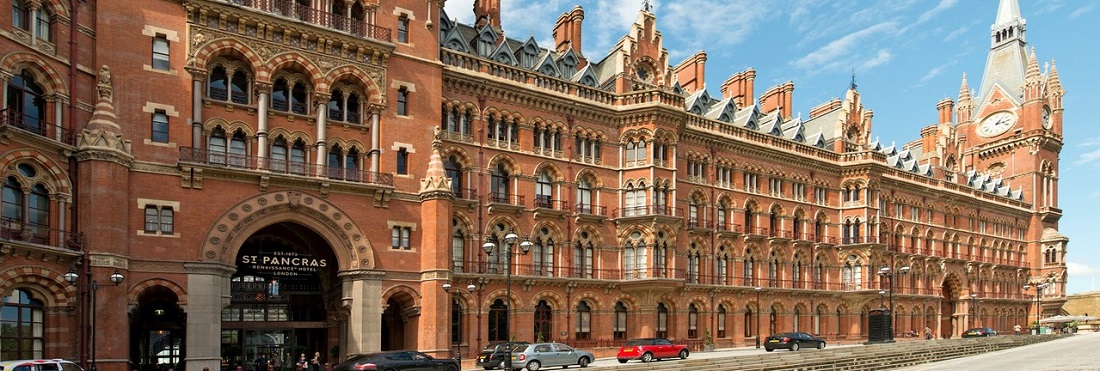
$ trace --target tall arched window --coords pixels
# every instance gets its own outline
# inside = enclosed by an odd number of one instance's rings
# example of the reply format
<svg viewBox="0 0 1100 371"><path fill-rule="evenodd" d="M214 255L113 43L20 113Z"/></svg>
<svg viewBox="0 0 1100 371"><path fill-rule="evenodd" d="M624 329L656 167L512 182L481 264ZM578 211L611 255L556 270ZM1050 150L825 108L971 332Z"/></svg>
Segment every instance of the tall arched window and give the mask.
<svg viewBox="0 0 1100 371"><path fill-rule="evenodd" d="M288 80L285 78L278 78L273 82L271 97L270 108L275 111L288 112L290 111L290 88ZM212 74L211 81L211 92L214 92L214 80Z"/></svg>
<svg viewBox="0 0 1100 371"><path fill-rule="evenodd" d="M688 253L687 271L688 277L688 283L699 283L701 259L699 249L693 241L691 247Z"/></svg>
<svg viewBox="0 0 1100 371"><path fill-rule="evenodd" d="M579 180L577 186L577 212L589 214L594 214L593 206L593 195L592 186L588 178L584 177Z"/></svg>
<svg viewBox="0 0 1100 371"><path fill-rule="evenodd" d="M463 338L462 319L462 309L461 302L456 298L452 300L450 317L451 315L451 342L452 346L457 346L462 343Z"/></svg>
<svg viewBox="0 0 1100 371"><path fill-rule="evenodd" d="M570 277L587 278L592 278L593 257L594 243L590 239L590 234L586 231L579 232L579 240L575 242L574 248L573 265Z"/></svg>
<svg viewBox="0 0 1100 371"><path fill-rule="evenodd" d="M37 39L49 42L51 42L52 32L51 33L52 23L52 15L46 7L40 7L36 13L36 35Z"/></svg>
<svg viewBox="0 0 1100 371"><path fill-rule="evenodd" d="M285 137L279 135L272 142L268 164L270 170L278 172L283 172L287 170L288 152L288 145Z"/></svg>
<svg viewBox="0 0 1100 371"><path fill-rule="evenodd" d="M743 275L745 282L743 283L747 286L755 286L755 258L752 254L752 249L747 249L745 254L745 258L743 266Z"/></svg>
<svg viewBox="0 0 1100 371"><path fill-rule="evenodd" d="M627 316L628 312L626 306L621 302L616 302L615 309L613 329L613 338L616 340L625 340L627 332Z"/></svg>
<svg viewBox="0 0 1100 371"><path fill-rule="evenodd" d="M779 272L780 262L777 254L773 251L769 260L768 265L768 278L770 287L779 287Z"/></svg>
<svg viewBox="0 0 1100 371"><path fill-rule="evenodd" d="M0 359L10 360L17 359L38 359L43 358L45 324L44 319L44 306L43 302L33 297L29 291L22 289L13 289L10 295L3 297L0 313L0 322L5 330L0 331L0 344L4 344L0 349Z"/></svg>
<svg viewBox="0 0 1100 371"><path fill-rule="evenodd" d="M21 74L12 77L7 87L7 107L9 111L7 118L12 125L39 135L45 135L44 127L47 111L43 88L36 83L34 75L24 69Z"/></svg>
<svg viewBox="0 0 1100 371"><path fill-rule="evenodd" d="M452 219L452 230L454 231L452 235L452 270L455 272L463 272L464 270L466 243L466 237L463 231L462 226L457 219Z"/></svg>
<svg viewBox="0 0 1100 371"><path fill-rule="evenodd" d="M461 166L455 156L451 155L444 163L444 166L447 177L451 179L451 184L452 190L458 198L469 198L469 196L463 192L464 184L464 178Z"/></svg>
<svg viewBox="0 0 1100 371"><path fill-rule="evenodd" d="M655 334L656 337L667 338L668 334L669 311L667 307L664 303L659 303L657 306L657 312Z"/></svg>
<svg viewBox="0 0 1100 371"><path fill-rule="evenodd" d="M488 339L490 342L497 341L508 341L508 329L509 325L507 316L508 306L504 300L500 299L495 299L489 308L488 329Z"/></svg>
<svg viewBox="0 0 1100 371"><path fill-rule="evenodd" d="M644 240L642 240L640 232L631 232L630 238L624 243L623 262L624 279L646 278L647 254L647 248Z"/></svg>
<svg viewBox="0 0 1100 371"><path fill-rule="evenodd" d="M536 342L546 342L552 340L552 309L546 300L540 300L535 308L534 317L534 326L533 331Z"/></svg>
<svg viewBox="0 0 1100 371"><path fill-rule="evenodd" d="M586 301L581 300L578 304L576 309L577 313L576 314L575 339L580 340L587 340L591 338L591 308Z"/></svg>
<svg viewBox="0 0 1100 371"><path fill-rule="evenodd" d="M249 92L249 86L246 74L240 70L234 71L230 80L230 102L238 104L248 104L250 95Z"/></svg>
<svg viewBox="0 0 1100 371"><path fill-rule="evenodd" d="M552 202L553 200L553 192L552 179L549 171L544 170L540 172L536 181L535 196L535 206L542 208L555 208Z"/></svg>
<svg viewBox="0 0 1100 371"><path fill-rule="evenodd" d="M750 338L756 335L753 329L756 325L754 320L754 316L753 309L747 306L745 310L744 317L744 327L743 325L744 332L743 336L746 338Z"/></svg>
<svg viewBox="0 0 1100 371"><path fill-rule="evenodd" d="M812 330L814 334L821 334L822 332L821 325L820 321L823 316L823 309L819 306L815 311L813 315L812 322Z"/></svg>
<svg viewBox="0 0 1100 371"><path fill-rule="evenodd" d="M531 252L534 274L542 276L553 276L554 258L554 240L547 228L541 228L537 236L535 236Z"/></svg>
<svg viewBox="0 0 1100 371"><path fill-rule="evenodd" d="M717 283L723 285L729 284L728 276L729 268L729 260L728 255L726 252L725 246L721 246L719 249L719 254L716 259L716 271Z"/></svg>
<svg viewBox="0 0 1100 371"><path fill-rule="evenodd" d="M754 215L753 205L747 205L744 212L745 234L757 234Z"/></svg>
<svg viewBox="0 0 1100 371"><path fill-rule="evenodd" d="M726 321L727 311L725 305L719 305L719 306L716 318L717 324L717 338L724 338L727 336Z"/></svg>
<svg viewBox="0 0 1100 371"><path fill-rule="evenodd" d="M498 163L491 175L491 201L501 203L509 203L509 188L510 174L504 163Z"/></svg>
<svg viewBox="0 0 1100 371"><path fill-rule="evenodd" d="M698 327L698 323L699 311L696 305L693 303L689 305L688 322L688 337L693 339L699 337Z"/></svg>
<svg viewBox="0 0 1100 371"><path fill-rule="evenodd" d="M0 217L9 220L19 221L20 222L24 220L24 196L21 185L15 177L8 177L4 184L2 194L2 208L0 208Z"/></svg>
<svg viewBox="0 0 1100 371"><path fill-rule="evenodd" d="M801 308L797 306L794 310L793 315L793 322L792 320L793 326L793 330L797 332L797 331L801 331L800 328L801 312Z"/></svg>

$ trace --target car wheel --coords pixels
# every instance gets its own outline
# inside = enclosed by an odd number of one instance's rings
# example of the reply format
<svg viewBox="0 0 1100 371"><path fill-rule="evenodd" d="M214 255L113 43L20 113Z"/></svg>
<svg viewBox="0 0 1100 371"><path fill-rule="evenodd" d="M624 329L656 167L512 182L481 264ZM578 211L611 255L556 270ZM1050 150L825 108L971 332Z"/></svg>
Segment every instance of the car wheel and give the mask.
<svg viewBox="0 0 1100 371"><path fill-rule="evenodd" d="M493 370L497 367L487 366L483 366L483 369L486 370Z"/></svg>
<svg viewBox="0 0 1100 371"><path fill-rule="evenodd" d="M526 369L529 371L536 371L540 369L541 368L541 364L540 362L536 360L537 361L532 361L527 364Z"/></svg>
<svg viewBox="0 0 1100 371"><path fill-rule="evenodd" d="M581 357L578 362L579 367L584 368L588 366L590 362L590 359L587 357Z"/></svg>
<svg viewBox="0 0 1100 371"><path fill-rule="evenodd" d="M826 345L824 341L823 341L819 343L817 349L824 349Z"/></svg>
<svg viewBox="0 0 1100 371"><path fill-rule="evenodd" d="M680 359L684 359L688 358L689 354L688 350L684 349L679 352L679 357Z"/></svg>
<svg viewBox="0 0 1100 371"><path fill-rule="evenodd" d="M444 369L447 371L459 371L458 367L457 367L453 365L449 365Z"/></svg>
<svg viewBox="0 0 1100 371"><path fill-rule="evenodd" d="M647 363L653 361L654 358L652 353L646 352L648 353L644 353L641 359L642 362Z"/></svg>
<svg viewBox="0 0 1100 371"><path fill-rule="evenodd" d="M764 349L768 352L771 352L775 350L771 348L766 348Z"/></svg>
<svg viewBox="0 0 1100 371"><path fill-rule="evenodd" d="M792 344L790 348L790 351L795 351L799 350L799 343L796 342Z"/></svg>
<svg viewBox="0 0 1100 371"><path fill-rule="evenodd" d="M618 359L618 362L622 364L628 363L626 362L629 360L624 359Z"/></svg>

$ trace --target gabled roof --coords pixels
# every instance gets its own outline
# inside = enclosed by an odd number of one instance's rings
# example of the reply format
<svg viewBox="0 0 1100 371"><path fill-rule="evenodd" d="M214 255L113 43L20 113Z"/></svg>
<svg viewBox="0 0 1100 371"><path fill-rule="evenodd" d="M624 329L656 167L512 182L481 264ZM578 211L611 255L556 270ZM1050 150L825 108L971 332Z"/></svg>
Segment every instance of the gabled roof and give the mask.
<svg viewBox="0 0 1100 371"><path fill-rule="evenodd" d="M499 47L493 52L491 59L499 63L506 64L514 66L518 66L519 62L516 57L516 53L509 45L509 43L501 43Z"/></svg>
<svg viewBox="0 0 1100 371"><path fill-rule="evenodd" d="M594 67L591 63L579 70L572 78L571 81L576 82L580 84L592 87L598 87L598 80L594 71Z"/></svg>
<svg viewBox="0 0 1100 371"><path fill-rule="evenodd" d="M718 102L711 106L710 110L706 112L705 117L716 120L729 123L732 122L736 112L736 105L733 101L733 97L730 97Z"/></svg>

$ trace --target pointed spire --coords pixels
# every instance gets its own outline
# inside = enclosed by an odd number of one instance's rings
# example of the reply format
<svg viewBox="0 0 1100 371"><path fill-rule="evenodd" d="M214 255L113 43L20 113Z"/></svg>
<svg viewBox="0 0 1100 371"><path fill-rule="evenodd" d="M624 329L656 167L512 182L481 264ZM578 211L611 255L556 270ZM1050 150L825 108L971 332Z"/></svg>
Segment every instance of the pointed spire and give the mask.
<svg viewBox="0 0 1100 371"><path fill-rule="evenodd" d="M421 181L419 192L422 200L430 198L453 198L454 196L451 188L452 180L447 175L445 170L440 152L442 148L442 131L437 125L435 128L435 135L432 144L432 150L425 176Z"/></svg>
<svg viewBox="0 0 1100 371"><path fill-rule="evenodd" d="M999 25L1005 24L1021 18L1021 15L1018 0L1001 0L998 9L997 15L994 24Z"/></svg>
<svg viewBox="0 0 1100 371"><path fill-rule="evenodd" d="M90 119L86 126L77 135L77 150L83 152L90 151L110 154L108 158L113 158L129 166L133 162L132 147L131 142L123 138L113 103L113 85L110 69L106 64L100 67L97 83L98 101Z"/></svg>
<svg viewBox="0 0 1100 371"><path fill-rule="evenodd" d="M851 75L850 89L853 90L857 90L856 77L853 67Z"/></svg>
<svg viewBox="0 0 1100 371"><path fill-rule="evenodd" d="M971 98L970 88L968 86L967 77L964 71L962 78L962 82L960 88L959 95L959 99L958 97L960 103L965 100L969 102Z"/></svg>
<svg viewBox="0 0 1100 371"><path fill-rule="evenodd" d="M653 8L653 7L649 0L644 0L643 5L642 11L649 13L651 13Z"/></svg>
<svg viewBox="0 0 1100 371"><path fill-rule="evenodd" d="M1041 78L1041 72L1038 65L1034 46L1028 55L1027 68L1025 76L1025 80L1028 85L1039 82Z"/></svg>
<svg viewBox="0 0 1100 371"><path fill-rule="evenodd" d="M1057 71L1055 62L1053 59L1050 64L1050 70L1048 75L1047 84L1047 92L1054 94L1064 94Z"/></svg>

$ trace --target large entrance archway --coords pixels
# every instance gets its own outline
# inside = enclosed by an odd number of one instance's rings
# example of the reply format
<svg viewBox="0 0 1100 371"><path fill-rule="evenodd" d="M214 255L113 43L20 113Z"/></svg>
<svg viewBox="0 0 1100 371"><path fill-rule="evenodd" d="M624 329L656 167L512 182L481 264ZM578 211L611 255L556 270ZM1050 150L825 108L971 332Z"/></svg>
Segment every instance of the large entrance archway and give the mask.
<svg viewBox="0 0 1100 371"><path fill-rule="evenodd" d="M164 282L151 281L139 286L146 286L137 297L137 305L130 311L130 361L136 371L164 371L172 368L179 369L186 355L186 348L183 346L186 338L186 315L179 305L180 296Z"/></svg>
<svg viewBox="0 0 1100 371"><path fill-rule="evenodd" d="M246 370L293 370L297 359L304 354L310 360L319 353L321 362L325 362L338 355L331 351L336 344L329 344L329 338L338 338L341 329L332 327L332 320L339 317L341 282L337 277L336 260L331 248L317 233L297 223L281 222L265 227L248 237L238 252L236 271L230 279L230 305L222 309L221 352L224 366L233 371L239 364ZM265 361L269 367L261 367Z"/></svg>
<svg viewBox="0 0 1100 371"><path fill-rule="evenodd" d="M943 338L950 338L954 336L956 329L960 329L960 318L957 312L958 298L961 287L958 277L953 274L948 274L944 279L941 288L942 297L940 305L940 336Z"/></svg>
<svg viewBox="0 0 1100 371"><path fill-rule="evenodd" d="M381 350L416 349L418 344L419 310L413 295L402 289L394 291L387 300L381 319Z"/></svg>

